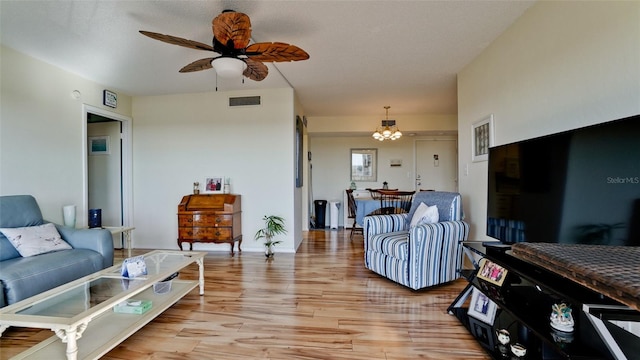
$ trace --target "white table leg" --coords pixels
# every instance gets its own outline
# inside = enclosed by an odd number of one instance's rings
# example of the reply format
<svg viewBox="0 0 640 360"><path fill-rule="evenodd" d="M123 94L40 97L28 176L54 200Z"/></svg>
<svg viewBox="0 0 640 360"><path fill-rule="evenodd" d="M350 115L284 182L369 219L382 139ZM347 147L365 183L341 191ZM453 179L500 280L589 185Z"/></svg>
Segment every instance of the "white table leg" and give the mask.
<svg viewBox="0 0 640 360"><path fill-rule="evenodd" d="M197 263L199 267L199 281L200 295L204 295L204 267L203 263L204 259L202 258L201 258L197 260Z"/></svg>
<svg viewBox="0 0 640 360"><path fill-rule="evenodd" d="M62 342L67 344L66 354L68 360L76 360L78 352L77 340L82 337L83 332L87 329L88 323L81 323L76 327L72 327L61 329L54 329L55 334L62 340Z"/></svg>
<svg viewBox="0 0 640 360"><path fill-rule="evenodd" d="M126 244L128 251L128 257L130 257L132 256L132 252L131 235L131 230L128 230L123 232L127 245Z"/></svg>

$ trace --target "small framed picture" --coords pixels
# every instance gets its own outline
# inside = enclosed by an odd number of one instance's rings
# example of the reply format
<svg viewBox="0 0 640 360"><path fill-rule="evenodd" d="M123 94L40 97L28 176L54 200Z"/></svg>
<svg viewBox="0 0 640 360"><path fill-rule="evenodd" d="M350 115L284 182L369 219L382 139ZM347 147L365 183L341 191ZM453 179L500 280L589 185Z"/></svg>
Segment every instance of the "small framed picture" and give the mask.
<svg viewBox="0 0 640 360"><path fill-rule="evenodd" d="M468 315L473 317L487 324L491 325L493 324L497 309L497 305L492 301L483 293L475 287L473 289L471 301L468 311Z"/></svg>
<svg viewBox="0 0 640 360"><path fill-rule="evenodd" d="M212 176L210 177L206 177L204 183L204 193L221 193L223 192L224 182L224 177L222 176Z"/></svg>
<svg viewBox="0 0 640 360"><path fill-rule="evenodd" d="M117 94L113 92L108 90L104 90L103 93L103 104L106 106L113 108L117 108Z"/></svg>
<svg viewBox="0 0 640 360"><path fill-rule="evenodd" d="M491 325L485 323L473 318L469 318L469 327L471 332L474 336L484 347L493 351L495 346L494 335Z"/></svg>
<svg viewBox="0 0 640 360"><path fill-rule="evenodd" d="M484 280L499 286L503 286L502 285L507 275L508 270L493 262L483 257L480 261L477 277Z"/></svg>
<svg viewBox="0 0 640 360"><path fill-rule="evenodd" d="M89 155L108 155L110 152L110 140L109 136L97 136L93 137L88 137L88 145Z"/></svg>
<svg viewBox="0 0 640 360"><path fill-rule="evenodd" d="M492 114L472 124L472 162L488 161L489 147L494 146L493 123L493 114Z"/></svg>

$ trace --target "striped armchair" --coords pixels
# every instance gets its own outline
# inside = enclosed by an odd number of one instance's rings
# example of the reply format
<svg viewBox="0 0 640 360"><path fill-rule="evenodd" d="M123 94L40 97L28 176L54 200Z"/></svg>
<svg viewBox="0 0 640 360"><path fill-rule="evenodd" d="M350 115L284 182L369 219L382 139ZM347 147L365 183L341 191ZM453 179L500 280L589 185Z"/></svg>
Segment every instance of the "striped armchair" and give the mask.
<svg viewBox="0 0 640 360"><path fill-rule="evenodd" d="M469 225L462 221L463 217L460 193L429 191L421 191L415 195L409 214L401 214L366 216L364 220L364 233L365 267L391 280L415 290L448 282L458 278L462 260L462 242L468 238ZM430 206L438 206L439 223L418 225L410 228L411 220L416 209L422 202Z"/></svg>

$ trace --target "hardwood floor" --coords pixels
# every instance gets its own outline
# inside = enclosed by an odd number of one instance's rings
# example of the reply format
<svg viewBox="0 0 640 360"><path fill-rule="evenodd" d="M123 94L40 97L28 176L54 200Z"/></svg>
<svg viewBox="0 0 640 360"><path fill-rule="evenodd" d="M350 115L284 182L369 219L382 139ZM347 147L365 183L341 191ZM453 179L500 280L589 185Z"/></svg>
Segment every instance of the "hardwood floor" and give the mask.
<svg viewBox="0 0 640 360"><path fill-rule="evenodd" d="M227 253L211 253L205 257L205 296L199 296L196 289L134 335L107 354L104 359L366 359L490 359L457 320L445 311L466 283L462 280L446 285L420 291L414 291L398 285L363 268L363 236L356 236L350 241L348 231L312 231L304 234L305 238L297 254L276 253L275 259L267 261L262 253L244 252L232 257ZM9 327L0 339L0 359L6 359L51 336L52 331ZM197 278L197 266L193 265L179 274L181 278ZM116 262L127 255L122 251L116 250ZM134 250L134 254L143 254L149 250Z"/></svg>

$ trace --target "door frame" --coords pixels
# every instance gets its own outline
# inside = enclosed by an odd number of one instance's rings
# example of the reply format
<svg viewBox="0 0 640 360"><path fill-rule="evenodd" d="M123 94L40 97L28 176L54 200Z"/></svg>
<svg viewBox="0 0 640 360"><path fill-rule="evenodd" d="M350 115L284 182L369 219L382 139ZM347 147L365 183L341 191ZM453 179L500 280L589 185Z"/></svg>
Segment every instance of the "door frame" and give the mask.
<svg viewBox="0 0 640 360"><path fill-rule="evenodd" d="M83 121L82 129L83 189L83 214L88 213L88 200L89 196L88 177L88 153L87 149L88 143L88 114L92 113L121 122L121 152L121 164L122 170L121 174L122 192L122 216L123 226L132 226L133 222L132 169L132 150L131 127L132 118L127 116L89 105L83 103L82 110ZM79 225L85 227L88 225L88 218L83 216Z"/></svg>

